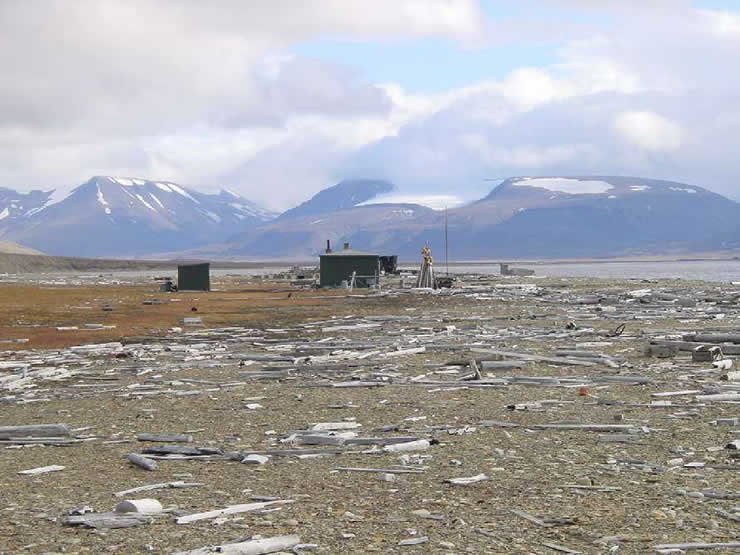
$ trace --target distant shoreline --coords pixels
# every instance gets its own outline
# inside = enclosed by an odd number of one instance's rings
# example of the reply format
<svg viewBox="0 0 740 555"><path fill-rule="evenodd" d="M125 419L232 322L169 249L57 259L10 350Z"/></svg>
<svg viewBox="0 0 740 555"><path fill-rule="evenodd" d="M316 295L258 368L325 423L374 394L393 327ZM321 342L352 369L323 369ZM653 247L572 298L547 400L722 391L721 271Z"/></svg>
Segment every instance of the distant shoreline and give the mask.
<svg viewBox="0 0 740 555"><path fill-rule="evenodd" d="M159 260L68 257L7 253L0 253L0 273L11 274L20 274L54 272L99 271L173 270L181 263L209 261L213 269L257 269L274 267L287 268L294 266L318 266L318 256L312 260L290 260L236 261L200 258ZM628 263L632 264L682 262L740 262L740 257L725 253L702 253L695 256L687 256L659 255L640 257L605 258L543 259L525 259L449 260L449 267L497 265L502 262L517 266L527 266ZM414 268L419 262L415 260L399 261L399 268ZM446 262L437 258L435 261L437 268L445 266Z"/></svg>

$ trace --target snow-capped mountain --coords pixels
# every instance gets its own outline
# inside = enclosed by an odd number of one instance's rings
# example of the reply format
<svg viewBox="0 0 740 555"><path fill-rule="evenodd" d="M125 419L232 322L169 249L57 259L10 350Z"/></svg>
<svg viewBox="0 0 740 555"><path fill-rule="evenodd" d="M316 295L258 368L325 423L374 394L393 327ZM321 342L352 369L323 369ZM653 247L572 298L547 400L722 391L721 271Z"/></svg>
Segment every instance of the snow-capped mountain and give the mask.
<svg viewBox="0 0 740 555"><path fill-rule="evenodd" d="M353 179L343 181L318 193L298 206L283 213L276 219L260 226L253 227L235 236L212 253L217 255L260 258L285 258L308 259L325 249L327 239L335 246L348 236L357 237L367 249L383 243L387 231L403 228L406 223L426 218L435 211L427 207L410 202L394 202L386 196L396 188L392 183L371 179Z"/></svg>
<svg viewBox="0 0 740 555"><path fill-rule="evenodd" d="M19 242L53 255L88 256L129 256L184 249L221 241L252 226L263 224L276 216L233 192L223 190L218 194L204 194L168 181L152 181L135 178L96 176L63 196L53 192L34 191L25 195L6 190L0 190L0 216L7 214L0 222L0 237Z"/></svg>
<svg viewBox="0 0 740 555"><path fill-rule="evenodd" d="M352 208L360 204L371 200L379 195L392 192L395 186L387 181L367 179L354 179L342 181L334 186L322 190L308 200L293 208L286 211L279 216L279 220L284 220L348 209Z"/></svg>
<svg viewBox="0 0 740 555"><path fill-rule="evenodd" d="M4 188L0 188L0 228L5 228L13 222L32 215L43 207L48 202L51 192L47 192L36 190L25 193L20 193L10 189Z"/></svg>
<svg viewBox="0 0 740 555"><path fill-rule="evenodd" d="M347 180L327 189L279 217L228 191L207 195L170 182L129 178L95 177L64 196L39 190L23 194L0 188L0 240L14 241L49 254L77 256L118 257L183 252L190 256L271 259L281 258L310 259L323 250L328 238L335 247L346 241L360 249L417 260L421 246L429 243L436 254L444 252L445 218L448 222L450 258L459 259L600 257L660 253L685 253L740 248L740 204L698 186L636 177L600 176L513 177L500 183L484 198L466 205L455 207L453 195L403 195L390 183L367 179Z"/></svg>
<svg viewBox="0 0 740 555"><path fill-rule="evenodd" d="M685 253L737 247L740 216L740 204L700 187L674 182L634 177L608 176L552 177L516 177L505 180L479 201L448 209L449 255L455 259L599 257L655 253ZM322 211L312 210L306 215L285 215L264 225L254 227L235 237L219 254L252 257L313 256L323 248L327 238L335 244L350 242L355 248L416 259L422 246L428 242L436 253L444 252L445 213L420 203L393 203L392 199L408 199L402 195L388 196L372 187L348 191L340 184L317 195L305 204L316 207L318 199L339 196L343 203L321 203Z"/></svg>

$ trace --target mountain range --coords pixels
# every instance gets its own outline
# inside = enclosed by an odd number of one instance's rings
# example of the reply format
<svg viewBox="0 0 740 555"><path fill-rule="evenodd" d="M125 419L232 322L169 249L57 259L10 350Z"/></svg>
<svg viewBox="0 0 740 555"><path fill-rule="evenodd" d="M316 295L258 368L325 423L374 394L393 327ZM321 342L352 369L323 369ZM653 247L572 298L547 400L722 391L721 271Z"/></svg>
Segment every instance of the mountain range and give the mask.
<svg viewBox="0 0 740 555"><path fill-rule="evenodd" d="M171 251L190 248L227 239L247 227L264 223L277 215L258 206L233 192L224 190L217 194L206 194L166 181L151 181L143 179L96 176L60 198L54 191L35 191L20 193L7 189L0 189L0 238L22 244L49 254L64 256L138 256L163 251Z"/></svg>
<svg viewBox="0 0 740 555"><path fill-rule="evenodd" d="M167 181L97 176L60 198L53 191L21 193L0 188L0 239L11 241L54 255L83 256L143 256L166 252L206 258L311 259L324 249L328 239L333 245L349 242L354 248L416 260L421 247L428 243L439 256L444 250L445 220L448 228L450 259L601 257L664 253L681 253L740 248L740 204L703 188L675 182L634 177L592 176L515 177L504 180L480 200L444 211L425 206L427 197L394 196L395 186L387 181L367 179L346 180L323 190L301 204L281 214L272 213L228 190L209 195Z"/></svg>

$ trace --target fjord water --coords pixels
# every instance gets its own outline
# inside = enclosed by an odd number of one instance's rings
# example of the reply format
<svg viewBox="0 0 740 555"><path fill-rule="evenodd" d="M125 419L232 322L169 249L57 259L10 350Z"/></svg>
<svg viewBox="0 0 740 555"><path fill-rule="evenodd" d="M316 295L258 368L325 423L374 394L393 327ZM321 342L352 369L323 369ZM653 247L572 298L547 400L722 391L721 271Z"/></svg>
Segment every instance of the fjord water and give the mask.
<svg viewBox="0 0 740 555"><path fill-rule="evenodd" d="M512 268L528 268L536 271L534 278L549 277L561 277L631 279L663 279L700 280L712 282L740 282L740 260L728 259L722 260L632 261L553 262L510 262ZM156 276L177 276L177 269L173 269L72 272L45 272L30 274L5 274L0 277L0 282L15 281L44 281L57 277L62 280L78 279L82 282L112 281L133 282L149 282ZM295 263L275 262L256 268L211 268L211 276L216 278L226 276L266 276L290 271ZM500 275L499 261L479 262L451 262L448 269L451 275L474 274ZM443 276L446 272L445 264L437 259L435 269L437 276ZM419 265L412 263L400 263L399 268L403 270L417 270ZM297 265L307 267L318 265L304 262Z"/></svg>
<svg viewBox="0 0 740 555"><path fill-rule="evenodd" d="M513 262L510 266L534 269L537 276L560 277L582 277L628 279L667 279L700 280L716 282L740 281L740 260L700 260L696 261L607 261L575 263L539 263ZM499 274L498 263L485 264L479 263L470 264L459 263L450 265L450 274L475 273L484 273ZM438 264L436 271L444 273L446 267Z"/></svg>

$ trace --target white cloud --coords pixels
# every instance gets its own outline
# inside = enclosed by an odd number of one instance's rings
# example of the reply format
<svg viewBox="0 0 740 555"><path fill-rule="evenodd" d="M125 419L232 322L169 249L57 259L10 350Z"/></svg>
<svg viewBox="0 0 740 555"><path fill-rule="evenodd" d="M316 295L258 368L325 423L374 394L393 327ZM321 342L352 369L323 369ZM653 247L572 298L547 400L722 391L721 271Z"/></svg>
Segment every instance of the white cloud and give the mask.
<svg viewBox="0 0 740 555"><path fill-rule="evenodd" d="M432 37L474 41L481 32L482 17L475 0L376 0L371 9L360 0L272 0L268 2L219 1L218 5L192 0L169 2L154 0L80 0L73 2L26 0L22 2L0 2L0 183L8 186L73 185L90 174L129 168L126 173L198 182L218 167L238 167L254 155L255 137L267 138L261 148L273 147L277 136L290 141L286 134L306 132L306 121L337 122L335 137L339 140L353 121L387 120L393 108L384 90L359 80L353 69L285 55L284 50L296 42L325 37L396 40ZM378 137L377 124L362 123L347 143L356 146L360 134L368 141ZM76 164L64 164L65 157Z"/></svg>
<svg viewBox="0 0 740 555"><path fill-rule="evenodd" d="M658 114L648 111L626 111L617 115L614 120L614 128L624 139L643 149L653 151L668 151L677 149L681 145L683 132L678 124Z"/></svg>
<svg viewBox="0 0 740 555"><path fill-rule="evenodd" d="M726 11L693 9L687 0L588 2L584 0L551 0L545 4L561 17L551 21L512 18L487 22L475 0L376 0L371 10L361 0L274 0L270 2L221 1L217 10L211 3L187 0L174 3L152 0L80 0L73 2L29 0L0 3L0 185L20 188L74 186L92 174L139 175L216 188L225 185L274 208L284 208L345 177L379 177L397 181L404 194L453 195L467 199L491 177L514 175L639 174L684 180L730 192L728 184L740 181L733 145L740 130L740 73L729 71L740 57L740 16ZM429 95L410 91L395 83L368 83L358 69L287 54L292 44L324 37L354 40L384 40L405 49L408 39L437 37L474 47L482 43L515 49L517 41L558 43L556 63L515 69L507 76Z"/></svg>
<svg viewBox="0 0 740 555"><path fill-rule="evenodd" d="M723 11L701 10L698 14L709 23L711 31L725 38L734 39L740 39L740 15L733 13Z"/></svg>

